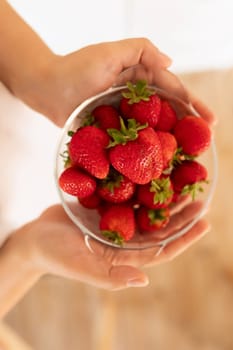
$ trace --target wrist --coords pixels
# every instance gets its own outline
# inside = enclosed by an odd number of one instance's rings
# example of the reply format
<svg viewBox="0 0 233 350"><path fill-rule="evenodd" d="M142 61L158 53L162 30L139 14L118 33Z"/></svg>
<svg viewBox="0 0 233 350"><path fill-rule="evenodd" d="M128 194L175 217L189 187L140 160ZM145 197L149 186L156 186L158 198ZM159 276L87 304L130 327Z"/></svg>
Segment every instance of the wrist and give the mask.
<svg viewBox="0 0 233 350"><path fill-rule="evenodd" d="M27 292L40 278L44 273L36 267L32 258L31 250L31 246L26 242L25 238L27 235L25 228L22 228L14 233L4 244L0 249L0 278L1 282L0 295L0 318L4 316Z"/></svg>
<svg viewBox="0 0 233 350"><path fill-rule="evenodd" d="M31 66L23 75L21 83L16 81L12 83L12 89L13 94L34 110L45 116L57 126L62 127L69 113L66 108L67 98L69 99L65 91L66 90L65 81L60 78L60 61L62 61L62 57L55 54L50 51L44 54L44 56L39 58L36 63ZM62 99L64 102L60 103Z"/></svg>
<svg viewBox="0 0 233 350"><path fill-rule="evenodd" d="M35 255L35 246L33 234L30 234L31 228L30 230L31 222L23 227L17 230L8 238L4 244L0 249L0 256L1 260L7 261L8 266L16 267L22 276L27 276L31 279L35 281L39 280L45 273L41 268L41 267L37 265Z"/></svg>

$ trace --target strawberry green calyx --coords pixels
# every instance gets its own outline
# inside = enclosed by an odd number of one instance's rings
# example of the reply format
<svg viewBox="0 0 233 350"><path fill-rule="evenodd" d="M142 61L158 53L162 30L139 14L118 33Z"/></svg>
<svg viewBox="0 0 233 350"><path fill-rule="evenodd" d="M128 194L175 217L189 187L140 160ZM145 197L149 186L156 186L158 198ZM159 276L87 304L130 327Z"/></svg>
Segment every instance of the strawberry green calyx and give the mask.
<svg viewBox="0 0 233 350"><path fill-rule="evenodd" d="M138 80L135 85L130 82L127 82L126 84L128 88L129 91L125 92L122 93L123 97L124 97L129 100L128 103L131 104L137 103L141 101L141 100L145 101L149 101L149 98L150 96L155 94L155 91L152 90L148 88L147 83L145 80Z"/></svg>
<svg viewBox="0 0 233 350"><path fill-rule="evenodd" d="M118 187L120 187L120 185L123 179L123 176L113 168L110 168L109 174L108 174L106 178L100 181L101 185L102 186L107 188L113 193L115 188Z"/></svg>
<svg viewBox="0 0 233 350"><path fill-rule="evenodd" d="M174 155L167 168L163 170L163 174L166 175L170 175L174 167L182 163L183 162L188 160L191 161L195 160L198 157L191 155L185 154L183 151L182 147L178 147Z"/></svg>
<svg viewBox="0 0 233 350"><path fill-rule="evenodd" d="M162 204L164 203L172 196L173 192L172 188L171 187L171 182L169 178L170 177L165 177L163 178L162 178L154 180L151 181L150 192L155 192L153 202L155 204L160 203L158 204Z"/></svg>
<svg viewBox="0 0 233 350"><path fill-rule="evenodd" d="M124 240L122 236L116 231L106 230L101 230L102 235L115 244L116 244L120 246L122 246L124 242Z"/></svg>
<svg viewBox="0 0 233 350"><path fill-rule="evenodd" d="M65 152L60 153L60 155L63 159L64 164L64 168L68 168L71 164L71 160L70 158L69 151L67 150L63 151ZM68 136L71 137L73 136L75 132L71 130L70 129L67 133ZM66 144L67 148L69 146L69 142L67 142Z"/></svg>
<svg viewBox="0 0 233 350"><path fill-rule="evenodd" d="M150 220L150 222L152 225L159 221L162 221L166 219L167 218L166 213L167 212L163 209L151 209L149 210L148 211L148 217Z"/></svg>
<svg viewBox="0 0 233 350"><path fill-rule="evenodd" d="M87 113L83 119L82 117L81 124L80 122L81 127L93 125L98 126L96 122L95 118L91 113Z"/></svg>
<svg viewBox="0 0 233 350"><path fill-rule="evenodd" d="M207 184L210 182L207 180L201 180L203 181L199 181L193 184L188 184L184 186L181 192L181 195L185 195L190 194L193 201L195 200L198 191L199 192L204 192L204 190L202 185L203 183Z"/></svg>
<svg viewBox="0 0 233 350"><path fill-rule="evenodd" d="M71 164L71 161L68 150L66 150L62 153L60 153L60 155L63 159L64 164L64 168L68 168Z"/></svg>
<svg viewBox="0 0 233 350"><path fill-rule="evenodd" d="M70 129L67 133L68 136L71 137L73 136L75 132L71 130Z"/></svg>
<svg viewBox="0 0 233 350"><path fill-rule="evenodd" d="M171 165L176 166L174 165L181 164L183 161L188 160L193 160L197 157L196 156L190 155L184 153L182 147L178 147L171 162Z"/></svg>
<svg viewBox="0 0 233 350"><path fill-rule="evenodd" d="M143 125L139 123L134 119L128 119L127 121L128 123L127 128L124 121L120 116L120 124L121 128L120 130L111 128L106 130L107 131L109 135L113 140L108 144L107 148L113 147L119 144L125 144L129 141L132 141L137 139L138 135L138 131L143 129L147 127L149 125L147 124L143 124Z"/></svg>

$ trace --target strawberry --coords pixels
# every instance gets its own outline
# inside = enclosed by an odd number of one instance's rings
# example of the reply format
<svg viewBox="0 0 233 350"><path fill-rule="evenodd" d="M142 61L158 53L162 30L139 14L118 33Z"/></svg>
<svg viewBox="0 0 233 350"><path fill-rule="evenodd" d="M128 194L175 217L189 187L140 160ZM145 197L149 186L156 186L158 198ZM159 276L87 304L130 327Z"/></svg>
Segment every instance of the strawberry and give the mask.
<svg viewBox="0 0 233 350"><path fill-rule="evenodd" d="M170 133L169 132L157 131L157 134L159 138L161 144L163 159L163 169L165 169L170 168L171 164L177 149L177 142L174 136Z"/></svg>
<svg viewBox="0 0 233 350"><path fill-rule="evenodd" d="M81 170L73 167L72 167L65 169L62 173L59 178L59 185L62 190L67 193L71 195L80 197L81 198L89 196L95 191L96 187L96 182L94 178Z"/></svg>
<svg viewBox="0 0 233 350"><path fill-rule="evenodd" d="M161 100L161 110L160 112L158 121L156 125L156 130L167 132L171 131L174 127L177 121L177 118L175 110L172 108L169 102L165 100Z"/></svg>
<svg viewBox="0 0 233 350"><path fill-rule="evenodd" d="M109 136L105 131L98 128L94 126L86 126L80 128L74 133L68 146L70 159L73 166L74 165L80 167L84 169L92 175L97 178L102 179L106 177L109 171L109 161L107 155L106 147L109 142Z"/></svg>
<svg viewBox="0 0 233 350"><path fill-rule="evenodd" d="M164 227L168 224L170 217L170 212L168 208L167 207L162 209L149 209L145 207L142 206L137 210L136 215L136 220L138 227L140 231L152 232Z"/></svg>
<svg viewBox="0 0 233 350"><path fill-rule="evenodd" d="M180 200L182 195L180 194L182 193L174 192L173 195L172 199L172 203L176 203L180 201L178 200Z"/></svg>
<svg viewBox="0 0 233 350"><path fill-rule="evenodd" d="M160 176L163 169L163 163L161 145L158 137L155 131L150 127L145 128L145 129L138 131L132 141L130 141L130 136L126 141L123 137L123 141L117 136L114 141L110 144L109 157L112 166L119 172L130 179L133 182L137 184L144 184ZM124 144L117 144L122 142Z"/></svg>
<svg viewBox="0 0 233 350"><path fill-rule="evenodd" d="M95 191L94 193L86 197L82 198L79 197L78 199L81 205L86 208L91 209L98 209L101 204L102 200L101 199Z"/></svg>
<svg viewBox="0 0 233 350"><path fill-rule="evenodd" d="M99 181L97 188L97 192L99 196L103 199L108 202L117 203L125 202L133 196L135 189L135 184L130 180L124 176L118 173L115 169L111 169L109 174L106 179Z"/></svg>
<svg viewBox="0 0 233 350"><path fill-rule="evenodd" d="M116 244L122 245L124 241L128 241L134 236L135 232L135 220L134 213L133 209L129 206L122 204L115 204L117 205L112 205L106 209L106 211L102 214L99 225L102 234L111 241Z"/></svg>
<svg viewBox="0 0 233 350"><path fill-rule="evenodd" d="M198 191L204 192L203 191L202 183L207 183L207 169L203 165L196 161L184 161L184 162L175 167L172 172L170 177L173 185L174 191L181 194L191 194L193 199L195 199L196 193Z"/></svg>
<svg viewBox="0 0 233 350"><path fill-rule="evenodd" d="M128 90L122 93L123 96L120 102L120 109L122 113L125 118L132 118L136 120L140 123L143 124L147 123L150 127L155 127L158 121L159 116L161 108L161 102L159 96L155 94L153 90L149 89L146 82L140 79L135 85L129 82L127 84Z"/></svg>
<svg viewBox="0 0 233 350"><path fill-rule="evenodd" d="M103 129L106 130L110 128L120 129L119 113L118 112L113 106L109 105L99 105L92 111L91 115L94 116L94 119L98 126Z"/></svg>
<svg viewBox="0 0 233 350"><path fill-rule="evenodd" d="M138 202L148 208L154 209L163 208L167 206L172 201L173 195L173 188L169 177L162 177L156 180L153 180L149 183L144 185L138 186L137 191L137 198Z"/></svg>
<svg viewBox="0 0 233 350"><path fill-rule="evenodd" d="M208 125L206 121L199 117L189 115L178 121L174 129L174 135L177 141L178 146L182 147L182 151L186 154L194 156L198 156L206 150L207 150L210 145L211 139L211 132Z"/></svg>

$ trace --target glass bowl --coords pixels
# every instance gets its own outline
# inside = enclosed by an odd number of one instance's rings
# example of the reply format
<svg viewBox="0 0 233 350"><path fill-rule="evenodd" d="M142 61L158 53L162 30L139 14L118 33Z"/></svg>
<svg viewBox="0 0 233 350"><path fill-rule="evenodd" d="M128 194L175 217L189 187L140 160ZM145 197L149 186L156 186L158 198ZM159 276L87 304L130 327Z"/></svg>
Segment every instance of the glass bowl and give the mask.
<svg viewBox="0 0 233 350"><path fill-rule="evenodd" d="M204 187L204 192L200 192L195 200L202 203L196 210L195 215L189 221L184 223L180 222L178 226L174 228L170 227L174 224L174 220L170 220L165 229L158 230L151 234L142 234L138 231L133 238L120 246L110 241L100 233L98 224L100 216L97 210L84 208L78 201L76 197L70 195L62 191L58 184L58 180L60 175L64 169L64 161L61 155L67 148L67 144L70 140L70 136L68 136L68 131L76 131L80 124L81 120L97 106L103 104L110 104L117 107L122 93L127 88L125 84L122 86L114 87L87 100L77 107L69 117L61 133L56 153L56 158L55 175L56 185L61 201L63 207L68 216L83 233L86 239L92 238L104 244L121 249L128 249L132 250L137 249L158 248L158 252L167 244L183 235L192 228L195 223L204 215L212 199L216 185L217 175L217 160L216 149L213 139L208 150L196 159L205 166L208 172L208 177L209 183ZM192 106L187 104L178 98L173 96L165 91L160 89L155 86L149 86L162 98L167 99L175 110L179 119L188 114L199 117L197 113ZM173 207L175 213L179 207L183 210L182 206L178 203Z"/></svg>

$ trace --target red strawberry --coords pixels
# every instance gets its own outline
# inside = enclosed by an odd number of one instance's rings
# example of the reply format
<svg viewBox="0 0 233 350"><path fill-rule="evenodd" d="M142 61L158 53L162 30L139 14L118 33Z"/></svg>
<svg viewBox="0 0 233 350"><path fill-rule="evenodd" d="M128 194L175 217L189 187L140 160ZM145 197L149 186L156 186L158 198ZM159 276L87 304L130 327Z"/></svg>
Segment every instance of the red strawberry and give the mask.
<svg viewBox="0 0 233 350"><path fill-rule="evenodd" d="M179 146L182 147L182 151L186 154L194 156L198 156L206 150L207 150L210 145L211 139L211 132L208 125L206 121L201 118L189 115L178 121L174 129L174 135L176 139Z"/></svg>
<svg viewBox="0 0 233 350"><path fill-rule="evenodd" d="M110 203L109 203L105 201L103 199L97 209L98 212L101 217L110 206Z"/></svg>
<svg viewBox="0 0 233 350"><path fill-rule="evenodd" d="M134 236L135 232L135 222L134 213L133 209L129 206L121 204L116 205L112 205L106 209L106 211L102 215L99 225L102 234L111 241L116 244L122 245L124 241L128 241Z"/></svg>
<svg viewBox="0 0 233 350"><path fill-rule="evenodd" d="M180 200L182 195L180 194L182 193L174 192L173 195L172 199L172 203L176 203L180 201L178 200Z"/></svg>
<svg viewBox="0 0 233 350"><path fill-rule="evenodd" d="M170 212L168 208L158 209L149 209L145 207L142 206L137 210L136 215L136 220L138 227L140 231L152 232L164 227L168 224L170 217Z"/></svg>
<svg viewBox="0 0 233 350"><path fill-rule="evenodd" d="M158 178L161 174L163 167L163 163L161 145L158 137L155 131L151 127L147 127L137 133L136 139L129 141L125 144L116 144L118 141L113 142L114 147L110 148L109 155L110 161L113 167L119 172L130 179L133 182L139 184L143 184L147 183L153 179Z"/></svg>
<svg viewBox="0 0 233 350"><path fill-rule="evenodd" d="M105 178L108 174L110 165L108 160L106 148L109 142L109 136L105 131L98 128L94 126L86 126L77 130L73 135L69 144L69 154L71 161L72 165L78 166L84 169L95 177L101 179Z"/></svg>
<svg viewBox="0 0 233 350"><path fill-rule="evenodd" d="M163 157L163 169L165 169L169 168L172 162L172 161L177 149L177 143L175 137L170 133L169 132L157 131L157 134L159 138L161 145Z"/></svg>
<svg viewBox="0 0 233 350"><path fill-rule="evenodd" d="M115 203L119 203L124 202L131 198L133 196L135 189L135 184L130 180L113 169L111 169L109 174L106 179L100 181L97 187L97 192L100 197L109 202Z"/></svg>
<svg viewBox="0 0 233 350"><path fill-rule="evenodd" d="M158 122L156 125L156 130L167 132L171 131L174 127L177 121L177 118L175 110L173 109L168 101L164 100L162 100L161 103L161 109Z"/></svg>
<svg viewBox="0 0 233 350"><path fill-rule="evenodd" d="M156 180L152 180L150 183L144 185L138 186L137 191L137 199L139 203L147 207L148 208L154 209L163 208L167 206L172 201L173 195L173 188L170 180L169 177L162 177Z"/></svg>
<svg viewBox="0 0 233 350"><path fill-rule="evenodd" d="M102 105L98 106L93 110L91 114L93 115L96 122L99 127L106 130L110 128L119 129L120 129L120 125L119 114L118 112L113 106L109 105Z"/></svg>
<svg viewBox="0 0 233 350"><path fill-rule="evenodd" d="M101 204L101 199L97 194L95 191L94 193L86 197L82 198L78 198L79 201L82 206L89 209L98 209Z"/></svg>
<svg viewBox="0 0 233 350"><path fill-rule="evenodd" d="M127 83L128 91L122 93L123 97L120 102L120 109L124 117L128 118L132 118L136 120L140 123L143 124L147 123L149 126L153 127L157 124L161 108L161 102L159 96L153 91L147 87L147 82L140 80L134 85L129 82Z"/></svg>
<svg viewBox="0 0 233 350"><path fill-rule="evenodd" d="M191 194L194 200L197 191L203 192L202 183L207 182L207 169L201 164L196 161L185 161L174 168L171 174L171 179L174 189L175 193L187 194Z"/></svg>
<svg viewBox="0 0 233 350"><path fill-rule="evenodd" d="M81 170L71 167L66 169L62 172L62 173L59 178L59 185L62 190L67 193L71 195L80 197L81 198L89 196L95 191L96 187L96 183L95 179Z"/></svg>

